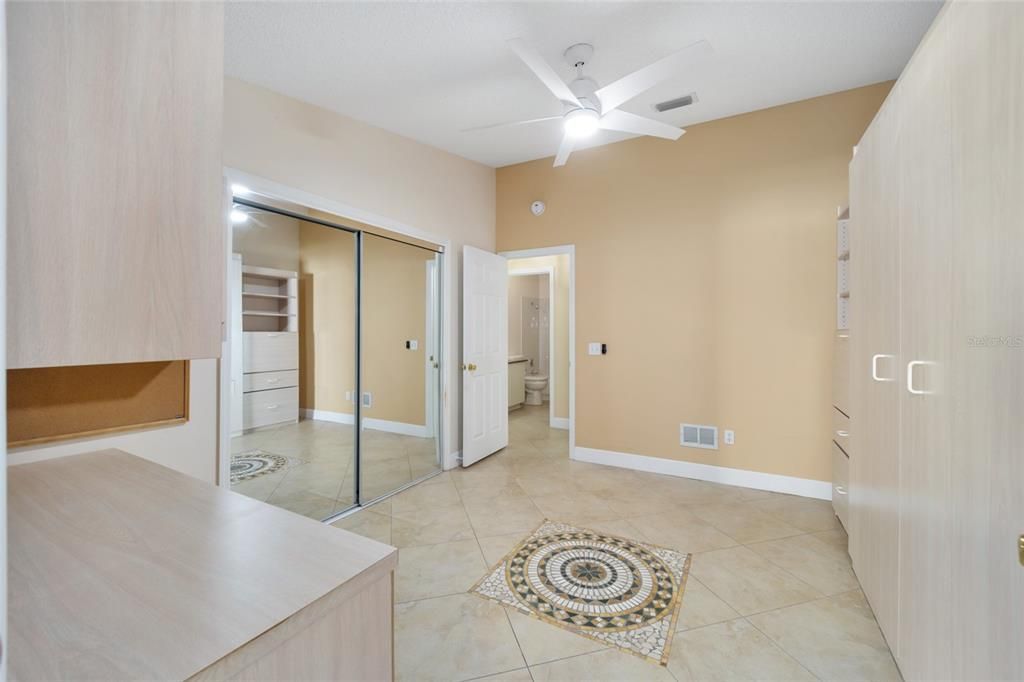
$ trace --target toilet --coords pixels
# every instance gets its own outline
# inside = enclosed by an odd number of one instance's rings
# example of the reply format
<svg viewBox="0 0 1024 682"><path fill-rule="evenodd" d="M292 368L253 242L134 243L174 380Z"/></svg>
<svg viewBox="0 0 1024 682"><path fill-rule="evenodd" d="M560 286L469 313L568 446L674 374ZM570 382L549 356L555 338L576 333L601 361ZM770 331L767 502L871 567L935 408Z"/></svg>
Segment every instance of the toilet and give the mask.
<svg viewBox="0 0 1024 682"><path fill-rule="evenodd" d="M525 375L525 380L526 396L525 403L529 405L543 405L543 392L546 388L548 380L547 375L535 374Z"/></svg>

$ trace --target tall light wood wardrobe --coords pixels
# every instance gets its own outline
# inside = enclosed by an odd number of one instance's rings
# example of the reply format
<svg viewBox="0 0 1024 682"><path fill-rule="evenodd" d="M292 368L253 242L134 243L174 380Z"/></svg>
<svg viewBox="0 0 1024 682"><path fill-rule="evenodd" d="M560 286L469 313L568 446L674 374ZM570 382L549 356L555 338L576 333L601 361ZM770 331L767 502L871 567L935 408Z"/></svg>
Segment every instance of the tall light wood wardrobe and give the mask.
<svg viewBox="0 0 1024 682"><path fill-rule="evenodd" d="M1024 553L1019 544L1024 528L1024 229L1020 200L1024 187L1024 3L976 3L957 0L945 5L860 143L850 169L851 267L851 386L853 394L849 499L850 551L855 571L906 679L1023 679L1024 669Z"/></svg>

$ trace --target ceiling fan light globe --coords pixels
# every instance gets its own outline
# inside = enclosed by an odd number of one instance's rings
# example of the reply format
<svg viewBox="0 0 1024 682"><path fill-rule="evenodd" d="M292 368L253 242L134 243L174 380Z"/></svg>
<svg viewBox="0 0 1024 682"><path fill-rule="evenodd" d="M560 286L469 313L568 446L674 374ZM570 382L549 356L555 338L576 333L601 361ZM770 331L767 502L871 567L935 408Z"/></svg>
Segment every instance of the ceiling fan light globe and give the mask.
<svg viewBox="0 0 1024 682"><path fill-rule="evenodd" d="M592 135L599 129L600 117L597 112L591 109L577 109L567 113L564 118L564 130L566 135L575 138L584 138Z"/></svg>

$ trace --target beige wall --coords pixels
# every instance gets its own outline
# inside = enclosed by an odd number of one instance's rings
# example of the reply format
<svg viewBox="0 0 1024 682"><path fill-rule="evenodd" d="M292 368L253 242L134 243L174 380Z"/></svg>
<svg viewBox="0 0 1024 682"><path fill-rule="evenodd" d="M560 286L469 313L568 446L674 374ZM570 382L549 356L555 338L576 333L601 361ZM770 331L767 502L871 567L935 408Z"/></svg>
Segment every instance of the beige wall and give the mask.
<svg viewBox="0 0 1024 682"><path fill-rule="evenodd" d="M425 371L427 352L426 325L426 262L434 260L434 252L371 235L365 235L363 245L363 369L363 390L372 393L372 406L363 411L364 417L417 425L425 425ZM406 340L417 340L417 350L405 349Z"/></svg>
<svg viewBox="0 0 1024 682"><path fill-rule="evenodd" d="M353 413L353 404L344 395L355 390L356 322L356 280L355 237L352 233L301 220L299 230L299 310L300 332L299 366L300 372L300 408L322 410L347 414Z"/></svg>
<svg viewBox="0 0 1024 682"><path fill-rule="evenodd" d="M834 230L836 207L847 202L847 170L851 151L892 85L885 83L694 126L676 143L644 137L575 153L565 167L552 169L550 158L499 169L497 204L499 250L576 244L577 445L829 481L831 341L834 324ZM736 430L736 444L707 452L678 446L680 421L712 424ZM607 342L610 352L604 356L586 356L586 343ZM538 218L529 213L531 201L544 199L548 210Z"/></svg>
<svg viewBox="0 0 1024 682"><path fill-rule="evenodd" d="M509 263L509 271L522 270L550 267L554 269L555 277L555 297L553 302L554 310L551 321L554 325L555 344L553 369L554 391L551 398L554 402L554 417L569 419L569 322L570 272L569 256L565 254L558 255L511 259Z"/></svg>
<svg viewBox="0 0 1024 682"><path fill-rule="evenodd" d="M446 266L453 272L451 296L446 301L449 325L443 333L456 343L448 372L448 419L453 437L445 449L451 453L461 449L460 357L461 320L460 315L461 250L464 243L493 251L494 239L495 170L334 113L228 77L225 81L225 165L452 240Z"/></svg>
<svg viewBox="0 0 1024 682"><path fill-rule="evenodd" d="M232 226L232 252L241 254L243 258L243 265L259 266L291 271L297 271L299 260L299 220L290 217L262 211L251 211L249 221Z"/></svg>

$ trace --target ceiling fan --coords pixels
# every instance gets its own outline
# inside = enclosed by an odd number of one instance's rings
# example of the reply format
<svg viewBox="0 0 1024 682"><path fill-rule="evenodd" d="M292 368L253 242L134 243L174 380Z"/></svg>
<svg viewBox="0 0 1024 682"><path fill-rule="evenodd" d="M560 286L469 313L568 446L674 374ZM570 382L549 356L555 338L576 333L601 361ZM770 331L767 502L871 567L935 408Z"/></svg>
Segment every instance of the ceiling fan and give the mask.
<svg viewBox="0 0 1024 682"><path fill-rule="evenodd" d="M694 43L601 88L593 79L583 75L583 69L594 52L593 46L585 43L575 44L563 53L567 61L577 72L577 77L570 83L565 83L535 49L520 38L509 40L510 47L542 82L565 105L562 116L552 116L474 128L470 130L523 125L558 119L563 120L564 134L554 162L555 167L564 165L579 140L594 134L599 129L659 137L672 140L678 139L686 131L663 122L619 110L618 107L673 75L682 67L695 62L713 52L710 44L703 40Z"/></svg>

